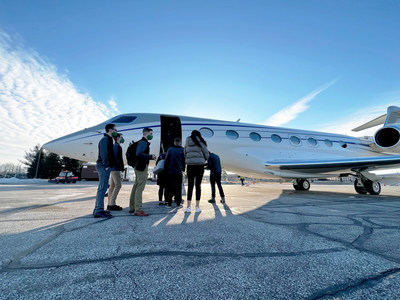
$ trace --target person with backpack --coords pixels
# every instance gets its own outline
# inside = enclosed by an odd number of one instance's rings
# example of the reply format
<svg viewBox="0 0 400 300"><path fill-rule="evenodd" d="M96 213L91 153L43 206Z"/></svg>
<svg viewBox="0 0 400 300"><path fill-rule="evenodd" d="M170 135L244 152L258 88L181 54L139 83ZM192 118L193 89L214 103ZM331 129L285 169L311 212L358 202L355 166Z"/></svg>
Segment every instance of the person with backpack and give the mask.
<svg viewBox="0 0 400 300"><path fill-rule="evenodd" d="M193 130L190 136L186 140L184 151L187 168L188 183L187 202L187 207L185 212L191 213L191 202L194 185L195 182L196 190L196 203L195 212L201 212L199 206L201 195L201 184L204 173L204 169L205 163L209 156L209 152L207 148L207 143L202 137L200 132L196 130Z"/></svg>
<svg viewBox="0 0 400 300"><path fill-rule="evenodd" d="M93 213L94 218L111 218L112 216L109 212L104 210L104 199L107 188L110 175L111 171L111 168L115 166L115 163L113 147L113 141L112 137L115 137L117 134L117 130L115 124L106 124L105 129L106 132L99 142L98 145L98 158L96 162L96 168L98 173L99 179L99 183L97 191L96 198L95 207Z"/></svg>
<svg viewBox="0 0 400 300"><path fill-rule="evenodd" d="M147 127L143 129L143 138L136 143L136 153L135 151L136 160L134 165L135 171L135 180L130 196L130 208L129 213L132 213L136 216L147 216L149 215L142 210L142 194L145 187L146 182L148 175L148 167L150 159L155 161L156 157L154 154L149 154L150 150L150 145L149 140L153 139L153 130Z"/></svg>
<svg viewBox="0 0 400 300"><path fill-rule="evenodd" d="M121 133L117 133L116 137L114 137L114 141L115 141L113 149L114 151L115 166L111 170L110 183L108 195L108 203L107 210L112 211L118 211L123 210L121 206L116 205L116 199L119 192L122 186L121 179L121 171L124 171L124 164L123 159L122 148L120 144L124 143L123 137Z"/></svg>

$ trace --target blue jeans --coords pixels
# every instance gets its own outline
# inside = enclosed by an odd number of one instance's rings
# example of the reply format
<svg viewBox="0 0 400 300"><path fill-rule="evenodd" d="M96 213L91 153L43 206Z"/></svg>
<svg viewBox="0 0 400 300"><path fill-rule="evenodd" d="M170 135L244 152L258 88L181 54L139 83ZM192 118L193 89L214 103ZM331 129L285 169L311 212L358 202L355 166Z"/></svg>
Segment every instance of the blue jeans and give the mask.
<svg viewBox="0 0 400 300"><path fill-rule="evenodd" d="M108 183L111 171L111 168L106 169L104 166L96 166L99 178L99 183L97 192L95 205L94 214L104 211L104 198L108 187Z"/></svg>

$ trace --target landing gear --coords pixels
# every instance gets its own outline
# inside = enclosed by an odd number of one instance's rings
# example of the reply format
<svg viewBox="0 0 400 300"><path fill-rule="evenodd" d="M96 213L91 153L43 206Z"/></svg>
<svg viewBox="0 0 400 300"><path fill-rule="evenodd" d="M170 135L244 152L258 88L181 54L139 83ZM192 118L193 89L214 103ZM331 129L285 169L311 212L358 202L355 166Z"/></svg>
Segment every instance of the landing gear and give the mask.
<svg viewBox="0 0 400 300"><path fill-rule="evenodd" d="M379 182L375 181L367 180L366 184L365 182L366 190L367 188L369 194L374 195L379 195L381 191L381 186Z"/></svg>
<svg viewBox="0 0 400 300"><path fill-rule="evenodd" d="M360 194L367 194L368 192L364 185L363 185L360 179L356 179L354 183L354 187L357 193ZM360 181L361 182L361 186L360 183Z"/></svg>
<svg viewBox="0 0 400 300"><path fill-rule="evenodd" d="M381 191L381 186L379 182L377 181L372 181L367 179L363 180L362 180L358 178L354 183L354 186L357 193L362 194L366 194L368 193L372 195L379 195Z"/></svg>
<svg viewBox="0 0 400 300"><path fill-rule="evenodd" d="M310 188L310 182L308 180L304 179L297 179L293 184L294 189L297 190L301 190L308 191Z"/></svg>

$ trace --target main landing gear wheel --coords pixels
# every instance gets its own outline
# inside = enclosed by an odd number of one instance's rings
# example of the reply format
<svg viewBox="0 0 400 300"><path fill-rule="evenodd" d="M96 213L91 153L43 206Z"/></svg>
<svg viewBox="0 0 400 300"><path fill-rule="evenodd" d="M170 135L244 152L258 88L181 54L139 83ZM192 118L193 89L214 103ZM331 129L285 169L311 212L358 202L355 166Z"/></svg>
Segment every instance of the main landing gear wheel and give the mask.
<svg viewBox="0 0 400 300"><path fill-rule="evenodd" d="M357 193L359 194L363 194L363 195L368 193L368 192L364 185L360 186L358 185L359 183L359 179L356 179L354 183L354 187Z"/></svg>
<svg viewBox="0 0 400 300"><path fill-rule="evenodd" d="M358 186L359 180L361 179L356 179L354 186L357 193L362 194L366 194L368 193L372 195L379 195L381 191L381 186L379 182L378 181L374 181L368 180L363 181L363 185L362 186Z"/></svg>
<svg viewBox="0 0 400 300"><path fill-rule="evenodd" d="M310 183L309 181L304 179L299 179L301 180L296 180L293 184L294 189L297 190L301 190L308 191L310 188Z"/></svg>
<svg viewBox="0 0 400 300"><path fill-rule="evenodd" d="M365 186L369 194L374 195L379 195L381 191L381 186L379 182L375 181L368 180L365 182Z"/></svg>

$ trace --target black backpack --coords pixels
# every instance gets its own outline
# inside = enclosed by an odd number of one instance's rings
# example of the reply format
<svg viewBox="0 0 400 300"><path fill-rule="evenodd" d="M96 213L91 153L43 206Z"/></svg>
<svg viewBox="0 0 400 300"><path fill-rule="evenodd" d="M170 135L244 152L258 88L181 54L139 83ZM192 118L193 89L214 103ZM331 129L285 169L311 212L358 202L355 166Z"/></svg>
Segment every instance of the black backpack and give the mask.
<svg viewBox="0 0 400 300"><path fill-rule="evenodd" d="M132 141L129 145L127 149L126 156L127 162L129 166L134 167L135 167L137 160L136 152L137 146L137 145L139 141L136 142Z"/></svg>

